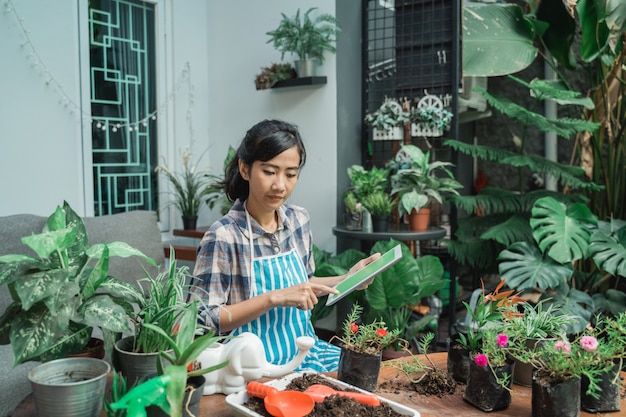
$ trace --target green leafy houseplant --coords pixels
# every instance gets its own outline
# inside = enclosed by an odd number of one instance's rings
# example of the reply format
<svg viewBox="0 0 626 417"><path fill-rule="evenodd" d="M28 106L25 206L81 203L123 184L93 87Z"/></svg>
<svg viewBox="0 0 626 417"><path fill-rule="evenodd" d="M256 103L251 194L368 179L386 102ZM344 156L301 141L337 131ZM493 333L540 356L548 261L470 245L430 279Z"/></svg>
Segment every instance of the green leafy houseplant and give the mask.
<svg viewBox="0 0 626 417"><path fill-rule="evenodd" d="M391 172L392 195L398 195L400 216L405 213L409 214L414 210L418 210L429 205L432 199L444 203L444 196L451 195L459 195L458 190L463 187L454 177L453 173L448 168L452 163L441 161L430 161L430 151L424 152L415 145L403 145L387 167Z"/></svg>
<svg viewBox="0 0 626 417"><path fill-rule="evenodd" d="M529 221L531 208L537 199L549 195L561 201L583 201L583 197L573 191L597 189L598 186L586 180L582 169L572 165L551 161L543 156L529 153L530 141L526 136L532 127L544 132L555 132L558 136L568 139L581 132L595 131L599 124L588 121L564 117L549 119L531 109L541 107L545 100L554 100L563 105L594 107L589 98L581 98L579 93L565 89L561 85L540 80L535 80L529 83L510 75L511 80L528 89L535 102L533 106L522 106L502 96L491 94L484 89L476 88L494 109L508 117L512 123L511 129L518 129L525 134L513 139L519 146L512 150L482 145L467 144L456 140L447 140L443 143L466 155L510 167L518 185L516 191L498 187L488 186L475 195L454 196L453 203L468 213L480 213L480 215L459 218L456 238L447 245L451 255L456 261L482 270L493 271L497 269L497 254L512 243L533 240ZM571 190L569 194L542 189L530 191L526 189L526 177L531 172L552 176L560 186Z"/></svg>
<svg viewBox="0 0 626 417"><path fill-rule="evenodd" d="M281 12L282 18L276 30L265 33L271 37L266 43L272 43L274 48L281 53L281 59L283 59L285 53L291 53L297 56L299 60L317 59L322 64L324 60L324 52L328 51L334 53L336 50L335 45L340 28L334 16L326 13L312 17L311 14L318 8L310 8L301 17L299 8L294 16L290 17Z"/></svg>
<svg viewBox="0 0 626 417"><path fill-rule="evenodd" d="M403 127L409 120L409 112L405 111L399 103L392 99L385 99L385 101L381 104L379 108L372 112L367 113L364 119L365 123L374 128L383 131L390 131L395 127Z"/></svg>
<svg viewBox="0 0 626 417"><path fill-rule="evenodd" d="M379 191L366 195L362 200L362 204L369 213L373 216L389 216L392 212L396 205L396 201L391 196L386 193L381 191Z"/></svg>
<svg viewBox="0 0 626 417"><path fill-rule="evenodd" d="M220 191L214 184L218 178L205 172L199 170L197 164L193 162L193 156L191 152L183 152L181 156L183 168L181 172L177 172L168 167L165 162L156 167L155 171L163 174L170 184L173 189L170 194L173 198L172 204L176 206L180 212L181 216L190 218L197 217L202 204L207 203L211 208L220 195Z"/></svg>
<svg viewBox="0 0 626 417"><path fill-rule="evenodd" d="M186 290L189 285L187 281L190 279L189 268L185 266L178 267L173 248L170 253L169 269L161 272L154 278L148 275L142 282L138 283L141 296L137 298L137 309L131 317L133 335L132 352L141 353L154 353L167 350L170 342L159 332L153 329L157 327L171 335L178 325L182 313L186 311Z"/></svg>
<svg viewBox="0 0 626 417"><path fill-rule="evenodd" d="M174 417L181 417L185 406L183 401L188 378L202 375L222 368L229 363L226 361L211 367L202 369L193 369L192 364L206 348L222 339L211 331L198 337L197 313L198 315L197 300L184 306L176 326L173 336L157 326L146 322L144 327L160 335L167 344L172 353L161 351L160 356L168 362L164 367L162 361L157 362L159 376L151 379L135 387L115 402L107 406L112 410L128 409L127 417L146 416L144 408L149 405L157 405L168 415Z"/></svg>
<svg viewBox="0 0 626 417"><path fill-rule="evenodd" d="M529 223L532 228L532 242L515 242L499 254L500 273L507 277L510 285L518 289L535 288L551 290L550 301L560 306L566 313L577 317L576 321L568 326L568 332L578 332L582 331L594 313L618 313L624 310L624 293L616 289L601 290L600 286L607 276L626 276L626 241L624 237L626 233L626 222L619 220L608 222L599 221L583 203L566 204L552 197L543 197L535 202ZM578 269L582 266L591 264L595 266L584 271Z"/></svg>
<svg viewBox="0 0 626 417"><path fill-rule="evenodd" d="M434 106L427 106L423 107L412 107L409 116L409 121L412 123L426 123L431 129L435 129L443 131L448 131L450 128L453 115L450 111Z"/></svg>
<svg viewBox="0 0 626 417"><path fill-rule="evenodd" d="M8 285L13 301L0 318L0 339L11 342L16 364L33 360L49 360L63 357L80 351L90 339L94 327L102 328L105 337L112 333L129 331L127 313L131 304L141 296L133 286L108 275L109 257L114 256L127 257L136 255L155 267L155 261L122 241L88 246L87 232L82 220L65 201L48 219L42 233L25 237L21 240L36 253L38 258L22 255L7 255L0 257L0 284Z"/></svg>
<svg viewBox="0 0 626 417"><path fill-rule="evenodd" d="M368 195L377 192L385 192L389 184L389 173L388 169L374 166L369 170L365 169L362 165L353 165L347 168L347 173L350 179L350 186L349 191L353 192L358 201L362 202L363 198Z"/></svg>

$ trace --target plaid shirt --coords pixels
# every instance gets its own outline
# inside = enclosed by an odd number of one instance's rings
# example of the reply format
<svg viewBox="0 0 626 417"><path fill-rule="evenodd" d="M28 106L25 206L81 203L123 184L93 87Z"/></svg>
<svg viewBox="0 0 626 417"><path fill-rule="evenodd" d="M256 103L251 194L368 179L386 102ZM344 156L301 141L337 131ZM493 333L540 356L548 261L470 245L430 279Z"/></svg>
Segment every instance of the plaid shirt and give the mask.
<svg viewBox="0 0 626 417"><path fill-rule="evenodd" d="M250 297L250 263L251 257L245 208L238 199L228 213L209 228L199 245L194 272L194 276L198 279L197 287L193 289L193 294L202 299L204 306L200 307L200 313L208 327L214 328L219 334L220 306L239 303ZM312 237L308 212L302 207L286 204L279 208L279 226L275 233L267 233L254 218L250 217L254 246L255 258L277 255L295 248L301 256L309 277L313 275L315 267L312 252Z"/></svg>

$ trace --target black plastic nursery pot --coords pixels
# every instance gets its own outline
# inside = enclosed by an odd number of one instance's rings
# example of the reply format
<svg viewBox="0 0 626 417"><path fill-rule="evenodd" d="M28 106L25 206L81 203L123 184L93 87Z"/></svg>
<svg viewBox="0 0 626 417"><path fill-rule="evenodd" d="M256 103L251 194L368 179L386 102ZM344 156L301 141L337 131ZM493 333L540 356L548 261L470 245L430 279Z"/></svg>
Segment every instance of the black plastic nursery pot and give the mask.
<svg viewBox="0 0 626 417"><path fill-rule="evenodd" d="M532 417L578 417L580 414L581 404L581 378L571 378L567 380L555 382L546 380L534 371L532 385Z"/></svg>
<svg viewBox="0 0 626 417"><path fill-rule="evenodd" d="M457 341L453 339L448 349L447 368L449 373L457 382L466 383L470 365L469 352Z"/></svg>
<svg viewBox="0 0 626 417"><path fill-rule="evenodd" d="M464 400L484 412L488 412L500 410L508 408L511 402L511 395L510 390L512 383L513 364L508 364L491 368L488 366L479 366L474 361L470 361L469 366L469 371L467 375L467 383L463 397ZM508 385L506 388L499 384L496 378L496 374L500 379L508 375Z"/></svg>
<svg viewBox="0 0 626 417"><path fill-rule="evenodd" d="M589 379L583 375L581 382L581 409L588 412L595 413L620 411L620 392L621 386L620 369L619 364L615 364L611 369L602 373L598 384L600 388L599 398L595 398L591 395L587 395L586 392L589 386Z"/></svg>
<svg viewBox="0 0 626 417"><path fill-rule="evenodd" d="M339 361L338 376L339 380L357 387L371 392L375 391L379 374L381 362L381 353L373 354L365 354L359 353L343 348L342 347Z"/></svg>

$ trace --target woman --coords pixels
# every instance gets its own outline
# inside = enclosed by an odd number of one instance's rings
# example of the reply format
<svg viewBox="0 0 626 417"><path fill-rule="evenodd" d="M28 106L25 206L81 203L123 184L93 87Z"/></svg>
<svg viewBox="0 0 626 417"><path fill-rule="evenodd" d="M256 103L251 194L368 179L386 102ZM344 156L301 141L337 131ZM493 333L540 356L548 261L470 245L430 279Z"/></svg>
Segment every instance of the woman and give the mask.
<svg viewBox="0 0 626 417"><path fill-rule="evenodd" d="M297 353L296 338L304 335L314 337L317 341L299 368L324 372L336 370L340 349L316 338L310 319L311 313L320 296L337 292L332 288L347 276L317 278L313 276L314 268L311 231L308 212L303 208L285 203L297 184L300 171L306 161L306 152L298 130L293 124L275 120L264 120L248 130L233 160L228 166L223 186L227 195L234 203L229 212L209 228L199 246L194 274L203 283L193 292L206 301L201 313L206 325L223 334L237 335L243 332L251 332L259 336L264 344L268 361L280 365L292 359ZM363 267L381 255L375 254L361 261L351 268L349 274Z"/></svg>

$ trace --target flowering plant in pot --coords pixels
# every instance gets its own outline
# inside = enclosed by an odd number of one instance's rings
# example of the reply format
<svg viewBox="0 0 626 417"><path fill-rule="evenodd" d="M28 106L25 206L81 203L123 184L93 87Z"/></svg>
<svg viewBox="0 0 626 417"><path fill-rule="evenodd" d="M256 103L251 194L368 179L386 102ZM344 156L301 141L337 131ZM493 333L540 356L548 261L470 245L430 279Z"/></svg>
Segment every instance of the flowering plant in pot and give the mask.
<svg viewBox="0 0 626 417"><path fill-rule="evenodd" d="M520 343L525 343L529 348L533 348L539 343L543 343L547 340L553 340L565 333L568 325L574 322L575 318L571 315L565 314L557 304L548 304L550 299L544 299L534 304L528 302L524 302L520 304L518 309L522 314L514 316L507 322L506 329L506 333L511 339L520 341ZM533 367L529 364L520 361L516 361L514 369L513 382L526 386L531 386ZM545 304L549 307L544 308Z"/></svg>
<svg viewBox="0 0 626 417"><path fill-rule="evenodd" d="M513 369L512 362L507 353L506 348L508 344L508 336L500 332L499 325L483 330L480 349L470 354L470 363L466 387L463 399L484 411L492 411L507 408L511 401L510 389L511 391Z"/></svg>
<svg viewBox="0 0 626 417"><path fill-rule="evenodd" d="M601 374L606 367L605 363L601 364L590 359L598 350L601 343L595 336L582 333L571 340L564 336L548 343L541 344L530 350L527 345L517 342L510 345L507 350L512 357L530 364L535 368L532 385L533 395L532 400L533 416L553 415L556 410L563 416L576 416L580 413L581 393L581 377L585 376L589 382L585 393L599 399L600 393L599 382ZM563 393L565 397L555 397ZM562 388L554 389L555 385Z"/></svg>
<svg viewBox="0 0 626 417"><path fill-rule="evenodd" d="M597 381L592 381L583 373L581 381L581 408L586 411L593 412L607 412L620 410L620 396L621 384L620 371L623 367L626 354L624 347L626 343L626 313L622 312L615 317L605 316L598 319L595 326L587 329L581 339L582 355L587 364L597 367L601 370ZM601 393L599 397L587 392L592 383L597 383L598 387L596 391Z"/></svg>
<svg viewBox="0 0 626 417"><path fill-rule="evenodd" d="M470 353L482 351L484 338L486 329L501 326L503 321L519 315L515 307L519 303L523 301L514 290L501 291L504 287L506 280L502 279L492 292L486 293L484 282L481 281L482 286L480 290L475 291L470 302L463 302L467 312L466 321L466 326L453 337L448 354L448 369L457 381L465 382L470 364Z"/></svg>
<svg viewBox="0 0 626 417"><path fill-rule="evenodd" d="M341 352L339 362L338 379L345 382L369 391L375 391L381 362L381 351L392 343L400 338L400 329L389 330L384 321L378 319L366 324L360 322L363 307L358 304L354 304L353 308L344 321L341 337L335 335L341 342Z"/></svg>

